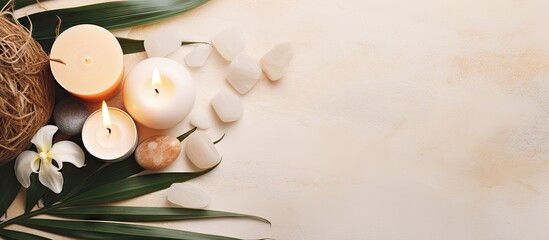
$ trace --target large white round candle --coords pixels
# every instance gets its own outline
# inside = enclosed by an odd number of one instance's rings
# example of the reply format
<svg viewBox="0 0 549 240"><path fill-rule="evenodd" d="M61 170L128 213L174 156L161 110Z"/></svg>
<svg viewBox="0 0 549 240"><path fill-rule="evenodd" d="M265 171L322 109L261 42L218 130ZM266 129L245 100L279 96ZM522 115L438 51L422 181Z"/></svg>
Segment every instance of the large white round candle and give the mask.
<svg viewBox="0 0 549 240"><path fill-rule="evenodd" d="M195 99L195 88L190 74L185 67L175 61L165 58L156 57L147 59L135 65L127 76L124 84L123 95L124 103L126 108L132 117L137 121L147 127L155 129L165 129L173 127L183 120L190 112L193 107Z"/></svg>
<svg viewBox="0 0 549 240"><path fill-rule="evenodd" d="M102 109L98 110L91 114L84 124L82 131L82 139L85 147L90 154L100 159L108 161L113 161L122 160L130 156L134 151L138 142L138 137L135 123L129 115L123 111L117 108L108 108L104 102Z"/></svg>
<svg viewBox="0 0 549 240"><path fill-rule="evenodd" d="M123 53L120 45L114 36L107 30L101 27L88 24L74 26L61 33L56 39L51 49L50 58L61 61L50 61L51 70L58 83L69 92L76 96L89 101L97 101L110 98L117 93L122 83L124 70L123 59Z"/></svg>

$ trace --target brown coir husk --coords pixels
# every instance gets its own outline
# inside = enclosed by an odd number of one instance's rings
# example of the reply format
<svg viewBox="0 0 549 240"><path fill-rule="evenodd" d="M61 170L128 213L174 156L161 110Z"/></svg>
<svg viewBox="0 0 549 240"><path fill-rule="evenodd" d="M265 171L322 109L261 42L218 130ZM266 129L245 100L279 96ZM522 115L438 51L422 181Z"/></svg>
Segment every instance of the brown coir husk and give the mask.
<svg viewBox="0 0 549 240"><path fill-rule="evenodd" d="M32 27L27 29L18 23L12 13L8 11L1 11L0 16L0 166L16 158L20 153L28 148L35 133L49 121L54 105L54 97L53 78L49 69L49 61L48 56L41 47L31 36Z"/></svg>

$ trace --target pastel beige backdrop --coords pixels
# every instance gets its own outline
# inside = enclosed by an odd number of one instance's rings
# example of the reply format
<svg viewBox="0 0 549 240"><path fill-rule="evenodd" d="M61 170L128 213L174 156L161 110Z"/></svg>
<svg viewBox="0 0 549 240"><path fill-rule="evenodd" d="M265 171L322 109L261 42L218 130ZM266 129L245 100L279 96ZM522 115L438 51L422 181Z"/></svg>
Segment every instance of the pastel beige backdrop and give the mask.
<svg viewBox="0 0 549 240"><path fill-rule="evenodd" d="M225 210L260 215L272 221L272 226L247 220L222 220L160 223L159 226L246 238L270 237L282 239L549 239L549 140L549 31L547 27L549 2L542 0L451 0L367 1L214 0L191 12L157 24L116 32L120 36L143 38L161 27L174 26L183 37L194 40L206 40L229 26L240 26L246 33L248 54L258 59L278 42L291 41L295 47L295 57L286 77L275 84L263 78L248 94L241 96L245 106L244 118L234 124L224 124L218 121L207 133L213 139L226 132L226 139L218 145L224 161L214 172L190 182L208 192L212 199L209 209ZM209 101L220 89L230 87L224 79L229 64L214 52L204 67L191 70L197 86L196 110L205 111L215 120ZM120 204L126 205L167 206L166 190ZM49 8L80 5L91 1L54 1L42 3ZM193 170L183 156L168 171ZM143 53L125 56L127 69L146 57ZM190 128L187 120L168 132L177 135ZM170 57L181 62L190 48L185 47ZM20 197L9 213L13 216L22 209L23 201ZM141 140L153 133L140 127ZM121 97L110 100L111 105L121 106Z"/></svg>

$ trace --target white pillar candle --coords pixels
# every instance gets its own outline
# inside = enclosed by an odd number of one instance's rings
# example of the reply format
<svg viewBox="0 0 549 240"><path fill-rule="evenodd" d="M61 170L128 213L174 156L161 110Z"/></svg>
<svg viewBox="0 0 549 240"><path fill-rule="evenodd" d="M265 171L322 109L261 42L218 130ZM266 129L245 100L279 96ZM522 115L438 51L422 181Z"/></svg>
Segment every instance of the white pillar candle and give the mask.
<svg viewBox="0 0 549 240"><path fill-rule="evenodd" d="M50 57L59 61L50 61L50 66L54 77L61 86L74 95L85 100L92 101L100 101L104 99L109 99L117 93L122 84L124 68L123 61L123 52L121 47L114 35L107 30L101 27L88 24L74 26L61 33L56 39L51 50Z"/></svg>
<svg viewBox="0 0 549 240"><path fill-rule="evenodd" d="M125 159L133 153L138 143L138 137L135 123L129 115L123 111L117 108L108 107L103 101L103 107L90 115L84 124L82 131L82 139L85 147L89 153L98 158L107 161L116 161Z"/></svg>
<svg viewBox="0 0 549 240"><path fill-rule="evenodd" d="M184 66L170 59L157 57L147 59L137 64L126 77L123 92L123 96L125 107L134 119L145 126L154 129L163 129L172 128L184 119L191 111L193 107L195 99L195 88L190 74Z"/></svg>

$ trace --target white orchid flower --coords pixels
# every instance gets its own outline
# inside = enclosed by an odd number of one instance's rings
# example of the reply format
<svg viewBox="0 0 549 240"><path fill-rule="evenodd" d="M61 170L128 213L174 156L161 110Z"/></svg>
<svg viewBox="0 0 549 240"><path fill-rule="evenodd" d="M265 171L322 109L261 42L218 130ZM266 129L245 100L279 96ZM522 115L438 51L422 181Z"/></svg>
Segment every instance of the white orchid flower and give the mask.
<svg viewBox="0 0 549 240"><path fill-rule="evenodd" d="M58 127L51 125L46 125L40 129L33 137L31 141L36 147L38 152L30 151L24 151L16 159L15 167L16 177L23 187L27 188L31 185L30 178L30 174L34 172L39 174L39 179L42 184L56 193L60 193L63 187L64 180L62 174L58 171L62 169L64 161L70 163L79 168L85 166L85 156L83 150L76 144L70 141L62 141L58 142L52 146L53 135L57 132ZM52 164L54 160L56 165Z"/></svg>

